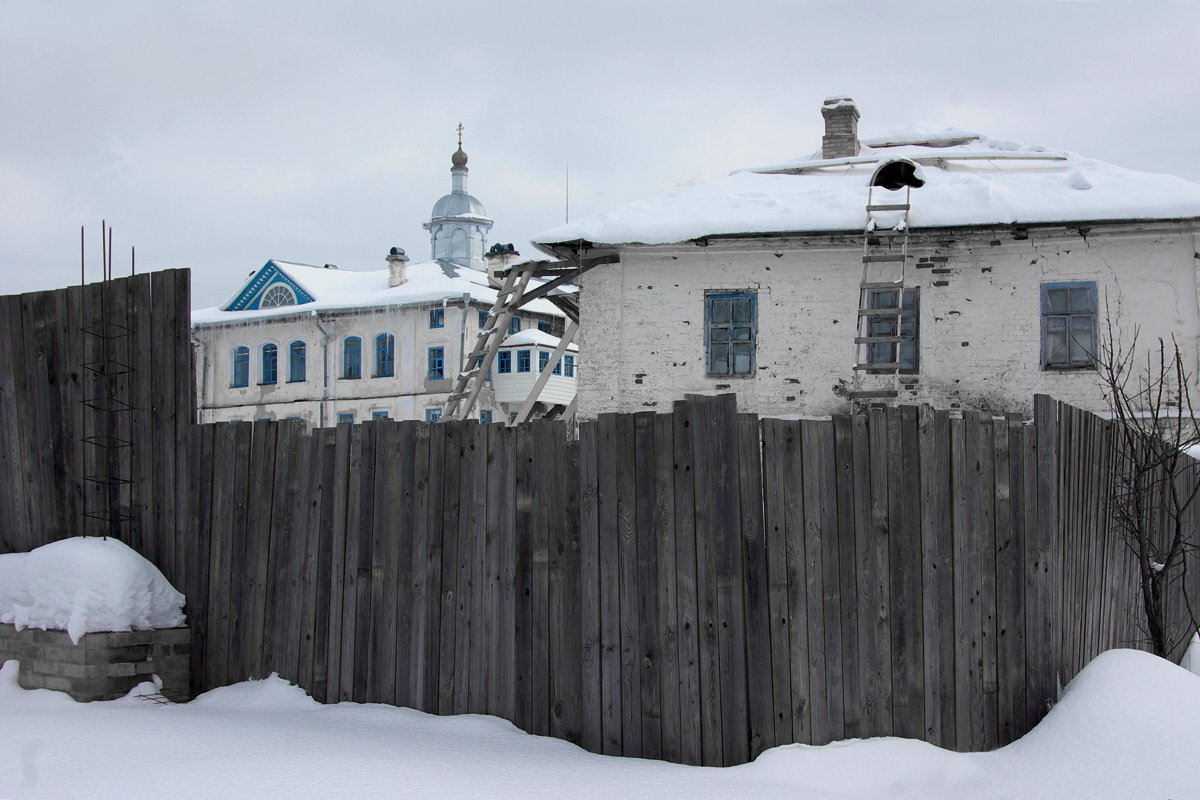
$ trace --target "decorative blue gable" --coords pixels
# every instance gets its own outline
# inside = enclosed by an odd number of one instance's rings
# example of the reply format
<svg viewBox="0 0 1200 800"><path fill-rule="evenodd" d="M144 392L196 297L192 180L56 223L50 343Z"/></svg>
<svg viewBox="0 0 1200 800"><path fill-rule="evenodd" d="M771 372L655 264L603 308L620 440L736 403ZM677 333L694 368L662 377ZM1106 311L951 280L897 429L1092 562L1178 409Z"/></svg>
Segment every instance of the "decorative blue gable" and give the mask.
<svg viewBox="0 0 1200 800"><path fill-rule="evenodd" d="M294 298L294 304L299 305L313 302L314 298L295 282L274 260L267 262L264 267L257 271L233 300L223 310L230 311L257 310L273 286L278 285L286 287ZM290 305L293 303L286 303L282 305Z"/></svg>

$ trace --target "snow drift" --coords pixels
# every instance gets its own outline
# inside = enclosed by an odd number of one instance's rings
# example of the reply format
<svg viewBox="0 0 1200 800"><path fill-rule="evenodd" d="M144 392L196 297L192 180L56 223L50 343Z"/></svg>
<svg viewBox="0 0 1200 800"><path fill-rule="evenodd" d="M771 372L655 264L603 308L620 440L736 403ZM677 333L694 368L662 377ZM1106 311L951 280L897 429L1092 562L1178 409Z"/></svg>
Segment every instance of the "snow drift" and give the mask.
<svg viewBox="0 0 1200 800"><path fill-rule="evenodd" d="M67 631L75 644L86 632L121 631L176 627L184 625L184 596L175 590L155 566L119 540L111 538L74 537L47 544L26 553L0 555L0 623L14 624L18 629L27 627Z"/></svg>

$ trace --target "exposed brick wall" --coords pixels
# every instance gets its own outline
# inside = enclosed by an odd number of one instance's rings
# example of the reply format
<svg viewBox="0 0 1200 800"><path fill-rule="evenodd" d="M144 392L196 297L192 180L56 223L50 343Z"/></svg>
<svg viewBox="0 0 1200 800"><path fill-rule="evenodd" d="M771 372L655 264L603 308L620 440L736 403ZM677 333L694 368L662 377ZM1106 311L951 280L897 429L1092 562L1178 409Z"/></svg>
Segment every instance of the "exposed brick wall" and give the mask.
<svg viewBox="0 0 1200 800"><path fill-rule="evenodd" d="M827 235L778 239L711 240L707 245L634 246L622 250L620 263L596 268L583 277L579 411L586 418L605 411L669 410L670 403L690 392L737 391L741 410L762 414L830 415L850 410L847 392L855 380L858 286L862 276L861 235ZM1030 230L1027 236L1007 231L914 232L907 285L920 288L919 375L903 376L900 402L991 411L1029 411L1033 393L1045 393L1093 412L1107 409L1095 371L1048 371L1041 368L1040 284L1053 281L1096 281L1101 337L1110 318L1126 344L1137 325L1142 346L1176 334L1189 365L1197 363L1198 312L1196 238L1186 224L1124 225ZM747 378L710 378L705 375L704 291L750 289L758 294L757 374ZM891 376L861 376L861 388L891 382Z"/></svg>
<svg viewBox="0 0 1200 800"><path fill-rule="evenodd" d="M121 698L139 683L149 680L151 675L158 675L163 682L162 693L173 700L188 700L190 652L190 628L184 627L147 631L101 632L85 634L76 646L65 631L26 628L18 632L13 625L0 624L0 661L17 660L20 664L20 685L26 689L43 688L66 692L80 702Z"/></svg>

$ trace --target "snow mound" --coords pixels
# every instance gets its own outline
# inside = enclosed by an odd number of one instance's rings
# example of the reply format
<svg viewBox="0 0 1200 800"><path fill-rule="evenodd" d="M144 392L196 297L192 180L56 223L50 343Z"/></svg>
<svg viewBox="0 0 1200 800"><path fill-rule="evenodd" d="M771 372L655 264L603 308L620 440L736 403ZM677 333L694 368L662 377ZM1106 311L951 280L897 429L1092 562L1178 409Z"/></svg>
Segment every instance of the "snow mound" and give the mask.
<svg viewBox="0 0 1200 800"><path fill-rule="evenodd" d="M175 627L184 625L184 596L175 590L155 566L119 540L111 538L74 537L47 544L26 553L0 555L0 623L14 624L18 629L27 627L67 631L75 644L88 632L140 630Z"/></svg>
<svg viewBox="0 0 1200 800"><path fill-rule="evenodd" d="M1181 660L1180 665L1182 668L1200 676L1200 632L1193 635L1188 647Z"/></svg>
<svg viewBox="0 0 1200 800"><path fill-rule="evenodd" d="M210 709L220 709L246 711L296 711L317 709L323 707L302 689L273 672L266 679L252 680L208 691L192 700L190 705Z"/></svg>

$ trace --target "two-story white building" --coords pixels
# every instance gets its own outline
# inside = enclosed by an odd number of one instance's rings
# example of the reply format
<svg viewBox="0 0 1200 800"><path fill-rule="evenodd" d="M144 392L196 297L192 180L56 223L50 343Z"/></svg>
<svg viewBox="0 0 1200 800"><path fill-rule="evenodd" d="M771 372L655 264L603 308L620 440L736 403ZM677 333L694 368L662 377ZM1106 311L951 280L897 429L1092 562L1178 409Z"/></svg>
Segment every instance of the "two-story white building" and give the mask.
<svg viewBox="0 0 1200 800"><path fill-rule="evenodd" d="M513 263L519 255L511 245L485 246L491 223L481 202L466 192L467 157L460 147L452 159L452 192L437 201L429 224L432 260L411 264L404 251L393 247L382 270L358 271L272 260L253 272L225 305L193 311L192 327L196 356L200 421L204 422L297 419L318 427L373 418L437 420L466 355L470 353L496 299L495 273ZM549 300L534 300L512 319L508 333L534 337L525 350L525 362L536 362L538 347L554 351L565 317ZM513 375L496 375L499 393L486 381L473 417L482 421L504 421L525 402L533 382L515 368L516 353L512 354ZM571 349L570 374L555 375L540 394L535 414L571 403L578 352Z"/></svg>
<svg viewBox="0 0 1200 800"><path fill-rule="evenodd" d="M580 345L589 364L580 379L579 414L662 408L689 392L737 391L741 409L766 414L831 414L847 411L855 401L915 403L998 411L1029 411L1033 393L1045 393L1097 412L1107 408L1092 360L1110 330L1124 346L1175 336L1191 365L1197 365L1200 318L1198 299L1200 187L1176 177L1135 172L1072 153L923 124L860 141L858 108L846 97L825 102L826 133L820 151L803 159L742 170L567 223L533 238L538 247L562 260L617 254L619 262L596 267L582 276Z"/></svg>

